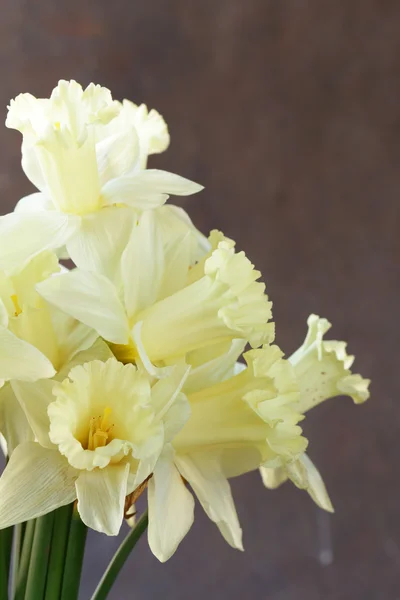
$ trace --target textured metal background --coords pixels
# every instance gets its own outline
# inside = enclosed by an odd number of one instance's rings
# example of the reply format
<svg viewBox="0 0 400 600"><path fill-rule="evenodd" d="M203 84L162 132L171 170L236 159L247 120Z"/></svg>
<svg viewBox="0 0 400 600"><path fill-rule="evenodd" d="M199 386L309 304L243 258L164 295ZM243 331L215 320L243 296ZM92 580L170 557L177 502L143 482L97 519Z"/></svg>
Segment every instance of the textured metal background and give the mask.
<svg viewBox="0 0 400 600"><path fill-rule="evenodd" d="M158 108L168 121L173 140L169 151L151 163L200 181L207 189L184 204L200 228L220 227L239 244L262 271L273 303L279 344L289 353L302 342L307 314L314 311L334 321L334 337L348 339L359 371L373 378L372 400L361 408L339 399L312 412L304 427L311 440L310 454L322 471L337 510L333 518L321 514L305 494L287 485L273 493L264 490L256 473L232 482L244 533L245 554L231 550L197 508L197 522L175 556L165 566L156 563L144 539L123 572L110 600L136 598L258 600L394 600L400 599L400 491L398 462L400 425L398 364L399 249L400 135L400 3L395 0L172 0L87 0L2 0L0 27L0 105L4 117L7 100L23 90L46 96L60 78L74 78L85 84L93 80L111 88L117 98L127 97ZM0 128L0 200L3 213L32 188L19 168L19 134ZM85 563L83 599L88 597L117 541L92 534ZM320 555L328 545L333 551L333 563L323 567Z"/></svg>

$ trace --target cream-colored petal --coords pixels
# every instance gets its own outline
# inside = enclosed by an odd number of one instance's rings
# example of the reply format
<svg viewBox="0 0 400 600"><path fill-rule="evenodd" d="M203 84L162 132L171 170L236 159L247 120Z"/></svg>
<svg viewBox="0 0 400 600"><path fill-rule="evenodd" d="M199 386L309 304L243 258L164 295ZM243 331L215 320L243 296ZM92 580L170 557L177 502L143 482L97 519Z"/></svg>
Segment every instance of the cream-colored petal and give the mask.
<svg viewBox="0 0 400 600"><path fill-rule="evenodd" d="M271 304L264 292L266 286L256 281L260 275L242 252L235 253L233 246L222 241L205 264L205 275L199 279L170 296L149 306L137 315L137 321L143 321L142 332L142 342L151 361L173 359L195 350L215 344L242 338L255 347L265 342L270 342L274 329L268 321L271 317Z"/></svg>
<svg viewBox="0 0 400 600"><path fill-rule="evenodd" d="M158 461L148 485L148 502L149 516L148 539L150 548L154 555L162 562L167 561L173 554L193 523L194 517L194 498L187 489L173 461L173 454L170 448L166 447L164 452Z"/></svg>
<svg viewBox="0 0 400 600"><path fill-rule="evenodd" d="M270 467L260 466L260 472L264 485L269 489L275 489L277 488L288 480L288 476L286 468L282 466L274 468Z"/></svg>
<svg viewBox="0 0 400 600"><path fill-rule="evenodd" d="M219 464L205 453L194 455L184 455L176 457L176 463L179 470L192 487L209 518L216 524L224 538L233 548L243 550L242 539L242 532L237 515L229 483L223 473Z"/></svg>
<svg viewBox="0 0 400 600"><path fill-rule="evenodd" d="M170 204L166 204L156 209L155 216L158 220L160 229L162 233L164 244L168 250L169 245L179 243L188 233L190 240L190 263L192 266L204 256L209 251L210 247L208 239L195 226L187 213L183 208Z"/></svg>
<svg viewBox="0 0 400 600"><path fill-rule="evenodd" d="M148 155L165 151L169 144L170 140L167 126L162 116L154 109L148 110L146 104L137 105L130 101L125 99L122 104L121 114L127 123L135 125L140 143L140 162L142 169L146 168Z"/></svg>
<svg viewBox="0 0 400 600"><path fill-rule="evenodd" d="M109 135L96 144L96 151L97 163L99 172L100 184L103 185L108 181L123 175L132 169L138 159L139 151L139 140L135 129L132 125L127 127L117 116L109 125L107 129L111 132ZM121 126L118 125L121 121Z"/></svg>
<svg viewBox="0 0 400 600"><path fill-rule="evenodd" d="M74 140L74 134L66 129L48 128L43 137L36 145L36 152L46 184L46 191L57 209L62 212L76 214L85 214L97 210L101 207L99 176L97 166L93 131L88 130L84 140Z"/></svg>
<svg viewBox="0 0 400 600"><path fill-rule="evenodd" d="M26 381L35 381L39 379L52 377L56 372L50 361L38 350L33 346L17 337L7 329L0 327L0 378L6 380L16 379Z"/></svg>
<svg viewBox="0 0 400 600"><path fill-rule="evenodd" d="M67 460L56 451L43 448L36 442L27 442L18 446L13 453L0 479L0 529L41 516L74 501L76 497L75 485L76 473L68 464Z"/></svg>
<svg viewBox="0 0 400 600"><path fill-rule="evenodd" d="M203 187L191 181L177 175L163 171L146 169L134 174L123 176L108 182L102 187L101 194L105 204L125 204L141 210L145 210L163 205L170 195L175 195L184 196L193 194L201 191Z"/></svg>
<svg viewBox="0 0 400 600"><path fill-rule="evenodd" d="M329 512L333 512L333 507L321 475L307 455L304 454L295 461L284 466L273 468L262 466L260 472L264 485L269 489L275 489L285 482L289 479L300 489L307 491L316 504L321 508Z"/></svg>
<svg viewBox="0 0 400 600"><path fill-rule="evenodd" d="M72 360L77 353L82 352L92 347L98 338L98 335L96 331L60 310L52 307L52 311L51 315L54 331L57 338L59 359L59 369L62 368Z"/></svg>
<svg viewBox="0 0 400 600"><path fill-rule="evenodd" d="M242 353L246 345L246 340L233 340L228 346L228 350L199 364L191 369L187 382L185 384L185 393L190 394L199 390L210 386L222 381L235 374L236 366L236 362L238 358ZM205 351L202 356L203 360L207 355L207 351L212 352L214 345L210 348L201 349L199 352ZM187 362L192 363L192 357L189 354ZM195 352L193 359L198 359ZM245 368L244 363L241 367Z"/></svg>
<svg viewBox="0 0 400 600"><path fill-rule="evenodd" d="M17 446L22 443L34 440L34 434L10 384L3 386L0 390L0 431L6 440L8 452L10 456Z"/></svg>
<svg viewBox="0 0 400 600"><path fill-rule="evenodd" d="M37 287L40 294L49 302L95 330L108 341L118 344L127 344L129 337L129 331L128 320L115 288L111 282L104 276L91 272L79 270L75 270L55 276L41 283Z"/></svg>
<svg viewBox="0 0 400 600"><path fill-rule="evenodd" d="M108 344L101 338L98 336L94 343L89 347L76 353L67 361L64 364L55 377L57 381L61 382L66 378L73 367L92 361L97 360L104 362L111 358L115 358Z"/></svg>
<svg viewBox="0 0 400 600"><path fill-rule="evenodd" d="M47 195L41 192L35 192L24 197L19 200L15 207L14 211L17 212L48 211L54 210L54 207Z"/></svg>
<svg viewBox="0 0 400 600"><path fill-rule="evenodd" d="M14 392L38 441L43 447L52 448L54 447L49 438L49 430L50 424L47 412L49 404L55 400L53 394L54 380L43 380L31 383L14 380L11 385Z"/></svg>
<svg viewBox="0 0 400 600"><path fill-rule="evenodd" d="M154 209L163 205L168 199L168 194L155 191L151 191L144 189L136 179L136 175L125 175L107 182L101 189L101 197L104 205L126 205L138 210L145 210Z"/></svg>
<svg viewBox="0 0 400 600"><path fill-rule="evenodd" d="M111 280L116 282L120 281L120 268L121 256L129 240L136 218L136 213L132 208L116 207L111 206L82 217L81 229L68 241L67 248L69 255L77 267L89 271L94 271L107 277Z"/></svg>
<svg viewBox="0 0 400 600"><path fill-rule="evenodd" d="M288 465L287 470L288 475L295 485L301 489L305 489L317 505L321 508L329 512L333 512L334 510L331 501L320 473L307 455L303 454L298 460Z"/></svg>
<svg viewBox="0 0 400 600"><path fill-rule="evenodd" d="M122 276L124 287L125 305L129 318L156 301L164 273L164 257L162 241L158 227L152 211L146 211L140 218L138 224L133 230L128 244L122 256L121 262Z"/></svg>
<svg viewBox="0 0 400 600"><path fill-rule="evenodd" d="M129 464L120 464L116 465L111 465L103 469L96 469L92 471L82 471L79 476L76 482L76 487L78 502L78 510L83 522L90 528L110 536L118 535L120 529L123 521L125 498L127 494L127 483L129 471Z"/></svg>
<svg viewBox="0 0 400 600"><path fill-rule="evenodd" d="M299 412L305 412L327 399L340 395L349 395L358 404L366 401L369 397L368 389L370 381L352 373L351 368L354 361L354 356L348 355L346 351L346 343L337 341L324 341L324 335L332 325L327 320L311 314L308 320L308 333L303 344L289 359L294 368L300 389L300 397L298 408Z"/></svg>
<svg viewBox="0 0 400 600"><path fill-rule="evenodd" d="M25 212L19 211L0 217L0 269L8 269L25 261L36 254L46 249L53 249L61 247L80 226L80 218L73 215L64 215L56 212L40 211L33 211Z"/></svg>
<svg viewBox="0 0 400 600"><path fill-rule="evenodd" d="M165 194L183 196L190 195L201 191L204 187L196 183L178 175L165 171L154 169L146 169L138 172L135 176L135 185L144 192Z"/></svg>

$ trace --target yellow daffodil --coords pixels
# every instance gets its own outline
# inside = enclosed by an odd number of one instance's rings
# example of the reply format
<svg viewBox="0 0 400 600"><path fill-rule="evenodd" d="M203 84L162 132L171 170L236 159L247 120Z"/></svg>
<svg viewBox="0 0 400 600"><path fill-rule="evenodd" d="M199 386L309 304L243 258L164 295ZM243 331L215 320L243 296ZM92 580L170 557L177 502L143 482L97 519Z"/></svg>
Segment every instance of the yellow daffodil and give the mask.
<svg viewBox="0 0 400 600"><path fill-rule="evenodd" d="M239 338L246 340L255 348L270 339L273 328L268 322L271 317L271 304L264 292L266 286L256 280L261 276L242 252L235 252L234 243L223 238L203 261L191 270L189 248L187 237L165 248L154 211L146 211L139 220L123 253L119 273L114 274L114 282L99 273L77 270L55 276L36 286L46 300L97 331L99 335L109 342L115 355L124 362L134 362L140 359L152 375L158 374L153 364L159 367L168 366L187 353L211 344L226 342Z"/></svg>
<svg viewBox="0 0 400 600"><path fill-rule="evenodd" d="M223 536L232 547L242 549L242 534L230 488L228 478L256 469L262 464L282 465L293 461L304 453L307 442L301 435L301 428L296 424L303 418L293 409L298 398L298 391L291 365L282 358L282 352L274 345L247 352L244 356L247 364L237 375L234 365L238 354L243 348L241 341L235 341L227 354L193 369L183 388L188 397L191 411L191 417L172 441L172 446L155 467L153 476L149 483L149 545L162 562L168 559L187 530L190 521L182 508L182 502L190 502L179 475L188 482L211 520L216 523ZM160 485L159 478L163 478L169 473L170 483L168 487ZM220 381L223 371L227 374L231 371L232 375ZM174 544L169 541L173 531ZM160 531L167 534L160 539Z"/></svg>
<svg viewBox="0 0 400 600"><path fill-rule="evenodd" d="M57 257L43 252L27 264L8 272L0 271L0 376L2 385L7 380L15 379L34 381L38 379L52 377L55 373L53 362L54 341L52 335L50 314L47 303L36 292L35 285L58 269Z"/></svg>
<svg viewBox="0 0 400 600"><path fill-rule="evenodd" d="M101 234L101 242L118 254L118 247L126 241L137 211L162 206L169 194L188 195L200 191L202 187L186 179L164 171L143 169L148 154L165 149L168 144L166 125L158 113L130 104L113 101L108 89L91 84L84 90L76 81L60 81L48 99L37 99L29 94L20 94L10 105L6 125L22 132L22 166L27 176L40 191L21 200L15 212L0 219L0 266L7 266L25 259L44 249L66 247L71 259L79 258L80 247ZM112 248L117 241L117 249Z"/></svg>
<svg viewBox="0 0 400 600"><path fill-rule="evenodd" d="M15 268L8 272L0 272L0 308L2 315L2 324L0 328L0 363L0 373L3 379L12 382L0 388L0 431L6 439L9 455L19 442L32 439L32 431L15 396L15 389L24 390L24 395L30 402L48 384L46 380L61 373L80 357L88 360L88 351L92 347L91 358L109 356L110 352L104 343L98 343L93 347L98 336L96 332L62 312L49 305L36 291L35 285L59 270L57 257L48 250L39 254L21 267Z"/></svg>
<svg viewBox="0 0 400 600"><path fill-rule="evenodd" d="M354 356L347 355L345 342L333 341L324 341L324 334L330 329L331 325L328 320L313 314L308 318L308 332L303 344L289 359L294 369L300 392L296 407L298 411L303 414L327 399L338 396L350 396L357 405L369 399L369 380L363 378L358 374L353 374L350 369L354 361ZM277 469L266 467L261 467L261 473L265 486L272 489L278 486L289 478L294 482L297 487L307 490L315 502L322 508L328 511L333 511L333 507L320 474L307 455L303 456L293 463Z"/></svg>
<svg viewBox="0 0 400 600"><path fill-rule="evenodd" d="M25 403L24 409L38 441L21 443L13 453L0 481L0 528L40 516L77 499L80 516L89 527L110 535L117 535L123 520L125 500L128 495L150 477L163 449L180 429L189 415L187 400L180 390L187 372L186 365L176 367L170 377L160 381L152 387L149 377L132 365L124 365L113 358L105 362L93 361L72 368L67 378L60 383L54 382L33 402ZM158 470L158 480L161 490L170 484L168 473L161 475L162 465ZM188 518L193 520L193 500L189 499L191 511Z"/></svg>

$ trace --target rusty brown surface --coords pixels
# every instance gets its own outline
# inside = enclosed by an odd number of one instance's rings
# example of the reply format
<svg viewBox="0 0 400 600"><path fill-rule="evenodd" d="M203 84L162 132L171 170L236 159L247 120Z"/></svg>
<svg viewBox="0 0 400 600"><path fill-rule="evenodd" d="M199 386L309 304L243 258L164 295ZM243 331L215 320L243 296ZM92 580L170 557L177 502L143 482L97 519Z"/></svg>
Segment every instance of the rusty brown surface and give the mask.
<svg viewBox="0 0 400 600"><path fill-rule="evenodd" d="M400 487L398 469L400 421L398 373L399 304L400 82L400 3L395 0L178 0L172 1L94 0L2 0L0 27L0 102L4 117L7 100L23 90L46 96L59 78L74 78L85 84L93 80L111 88L117 98L127 97L157 107L167 118L173 139L169 152L151 163L202 182L207 190L185 204L200 228L220 227L243 247L263 273L273 302L279 342L288 353L302 341L307 314L314 311L333 320L335 337L348 339L359 370L373 379L373 400L359 408L344 400L333 401L312 412L305 426L310 438L310 454L323 473L337 511L333 517L322 516L305 494L287 485L275 492L264 491L256 473L232 482L244 533L245 554L231 550L197 507L197 522L171 561L161 566L151 555L144 539L124 570L110 598L170 599L341 600L398 600L400 596ZM3 213L31 188L19 167L19 139L17 133L0 129L0 194ZM88 598L117 541L93 534L86 559L82 600ZM333 563L321 565L321 551L331 543Z"/></svg>

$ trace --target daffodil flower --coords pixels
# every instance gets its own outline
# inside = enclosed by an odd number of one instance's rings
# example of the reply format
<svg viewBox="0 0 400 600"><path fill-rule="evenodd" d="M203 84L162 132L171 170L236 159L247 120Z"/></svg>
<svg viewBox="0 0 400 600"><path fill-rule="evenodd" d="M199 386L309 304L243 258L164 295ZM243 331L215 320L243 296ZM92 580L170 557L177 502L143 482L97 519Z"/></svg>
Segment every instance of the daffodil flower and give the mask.
<svg viewBox="0 0 400 600"><path fill-rule="evenodd" d="M352 373L351 368L355 357L346 353L346 343L341 341L325 341L324 336L331 326L328 320L313 314L308 318L308 332L303 344L289 359L294 369L299 387L300 394L296 407L299 412L303 414L327 399L339 396L350 396L356 404L364 403L369 397L369 387L370 381L357 374ZM293 463L277 469L266 467L261 467L261 473L264 484L271 489L275 488L289 478L301 489L305 489L319 506L328 511L333 512L332 504L320 474L308 456L304 455Z"/></svg>
<svg viewBox="0 0 400 600"><path fill-rule="evenodd" d="M41 254L25 265L7 272L0 270L0 374L1 384L12 379L18 379L28 381L35 381L39 379L52 377L56 371L52 363L53 345L52 333L49 324L50 318L49 313L45 308L47 304L36 292L35 285L58 269L57 257L47 254Z"/></svg>
<svg viewBox="0 0 400 600"><path fill-rule="evenodd" d="M266 286L256 280L261 276L242 252L235 252L233 242L224 238L203 261L191 270L190 253L187 237L165 249L153 211L146 211L140 218L122 255L120 269L112 281L101 274L78 269L49 278L37 286L39 293L49 302L97 331L99 335L109 342L114 353L122 362L142 361L150 373L157 375L157 367L166 367L187 353L211 344L226 342L239 338L247 340L254 348L269 340L274 327L268 322L271 317L271 305L264 291Z"/></svg>
<svg viewBox="0 0 400 600"><path fill-rule="evenodd" d="M242 534L230 488L228 478L256 469L262 464L280 465L292 462L304 453L307 443L298 424L302 417L294 408L298 397L298 390L292 368L282 357L281 352L275 345L249 351L244 355L247 365L235 376L235 361L243 346L240 340L232 343L232 350L223 357L216 358L192 370L183 388L189 401L192 416L172 440L172 446L157 464L152 478L149 482L149 544L156 556L163 561L168 559L188 529L190 522L188 511L184 511L182 502L189 503L187 490L183 488L180 475L188 482L211 520L215 522L226 541L234 548L242 549ZM170 480L169 486L160 485L159 478L165 478L167 473ZM227 375L230 370L232 375L221 381L222 369Z"/></svg>
<svg viewBox="0 0 400 600"><path fill-rule="evenodd" d="M19 384L24 389L29 400L35 396L37 387L41 390L42 381L62 374L80 359L109 357L111 353L106 345L99 341L95 344L98 337L97 333L71 317L49 305L35 290L36 284L59 270L57 257L48 250L39 254L24 265L7 272L0 272L0 308L2 315L2 324L0 328L0 339L4 340L0 348L0 372L4 380L11 381L0 388L0 430L7 443L7 451L9 456L20 442L33 439L31 428L15 396L14 389Z"/></svg>
<svg viewBox="0 0 400 600"><path fill-rule="evenodd" d="M24 403L24 409L38 441L20 444L14 451L0 480L0 528L40 516L77 499L80 516L87 526L109 535L117 535L123 522L125 498L151 476L165 444L169 443L188 417L190 411L186 398L180 391L187 373L187 367L179 364L170 376L151 386L150 378L133 365L124 365L113 358L106 361L92 361L72 368L65 380L60 383L54 382L35 397L35 401ZM158 484L162 489L169 485L169 474L158 466ZM188 501L189 519L193 520L193 499Z"/></svg>
<svg viewBox="0 0 400 600"><path fill-rule="evenodd" d="M105 88L91 84L85 90L75 81L60 81L48 99L37 99L29 94L21 94L10 104L6 125L22 132L22 166L27 176L40 191L22 199L15 212L0 218L0 267L9 267L45 249L55 249L65 246L70 257L75 261L83 244L100 237L99 243L118 255L118 249L126 243L138 210L146 210L164 204L169 194L188 195L200 191L202 187L186 179L164 171L143 169L149 153L161 151L169 144L165 123L157 113L130 104L113 101L110 92Z"/></svg>

